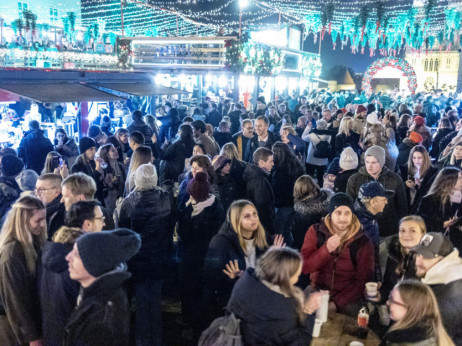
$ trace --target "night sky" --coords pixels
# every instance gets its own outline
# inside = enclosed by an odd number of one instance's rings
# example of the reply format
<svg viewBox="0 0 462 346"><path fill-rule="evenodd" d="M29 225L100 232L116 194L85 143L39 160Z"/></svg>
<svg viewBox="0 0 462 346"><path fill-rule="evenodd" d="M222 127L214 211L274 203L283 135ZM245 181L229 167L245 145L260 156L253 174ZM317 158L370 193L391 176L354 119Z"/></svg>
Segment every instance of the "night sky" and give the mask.
<svg viewBox="0 0 462 346"><path fill-rule="evenodd" d="M331 36L326 33L321 45L321 59L323 66L322 71L324 73L331 68L337 65L342 65L353 69L357 73L364 73L369 65L373 63L376 60L382 57L377 50L374 57L370 57L368 45L366 48L364 54L359 53L353 54L349 45L345 46L343 50L341 48L341 44L338 37L336 47L334 51ZM319 35L316 43L314 45L313 34L310 34L304 44L304 50L310 52L319 53ZM403 53L402 49L401 56Z"/></svg>

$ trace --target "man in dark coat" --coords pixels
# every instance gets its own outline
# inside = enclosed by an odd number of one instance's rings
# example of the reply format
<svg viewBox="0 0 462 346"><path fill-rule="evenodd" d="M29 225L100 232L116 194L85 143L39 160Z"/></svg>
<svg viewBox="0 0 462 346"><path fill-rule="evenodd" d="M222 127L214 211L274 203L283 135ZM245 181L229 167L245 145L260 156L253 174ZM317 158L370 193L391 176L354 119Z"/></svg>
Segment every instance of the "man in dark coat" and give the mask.
<svg viewBox="0 0 462 346"><path fill-rule="evenodd" d="M61 188L62 178L59 174L47 173L49 174L44 174L38 177L35 188L35 192L37 197L43 202L46 207L47 217L47 225L49 225L50 220L53 214L54 214L58 211L62 196L61 193Z"/></svg>
<svg viewBox="0 0 462 346"><path fill-rule="evenodd" d="M131 133L137 131L143 134L143 135L145 139L145 144L151 145L152 144L152 140L151 138L153 134L153 131L150 126L145 123L143 119L143 116L140 110L137 110L132 113L132 117L133 121L127 128L130 134Z"/></svg>
<svg viewBox="0 0 462 346"><path fill-rule="evenodd" d="M387 190L395 191L395 198L390 198L382 214L378 217L378 221L380 236L384 237L398 233L398 223L401 218L407 215L407 200L403 181L399 175L390 171L385 165L385 150L378 146L372 146L365 152L365 167L361 167L358 172L349 178L346 191L349 195L355 199L358 197L359 189L364 184L373 181L378 181Z"/></svg>
<svg viewBox="0 0 462 346"><path fill-rule="evenodd" d="M239 131L240 123L240 116L242 112L242 108L241 104L238 103L234 105L234 110L227 115L229 116L231 123L231 134L233 134L233 135Z"/></svg>
<svg viewBox="0 0 462 346"><path fill-rule="evenodd" d="M1 221L7 212L11 207L15 200L19 198L21 190L16 181L15 177L19 175L23 169L24 165L23 161L19 158L15 156L11 155L7 155L2 158L2 169L1 167L2 176L0 176L0 219Z"/></svg>
<svg viewBox="0 0 462 346"><path fill-rule="evenodd" d="M270 177L270 173L274 165L273 158L273 152L266 148L258 148L253 155L253 160L254 164L249 164L244 171L244 179L246 183L246 194L249 200L253 202L258 212L258 215L262 224L267 232L271 234L275 233L273 222L275 214L275 198L271 184Z"/></svg>
<svg viewBox="0 0 462 346"><path fill-rule="evenodd" d="M462 344L462 260L459 256L459 251L454 247L450 240L441 233L433 233L431 232L423 236L419 245L418 245L411 250L417 253L416 262L416 270L417 276L421 278L422 283L430 286L434 293L440 309L444 327L456 346Z"/></svg>
<svg viewBox="0 0 462 346"><path fill-rule="evenodd" d="M165 109L168 114L162 117L159 117L159 121L161 122L161 126L159 132L158 143L163 144L166 140L171 141L176 136L179 125L180 127L181 121L178 114L178 110L175 108L171 108L170 102L165 104Z"/></svg>
<svg viewBox="0 0 462 346"><path fill-rule="evenodd" d="M247 155L247 144L250 139L254 137L254 128L253 123L251 119L244 119L241 124L241 131L236 133L232 137L232 141L235 145L239 153L239 157L242 161Z"/></svg>
<svg viewBox="0 0 462 346"><path fill-rule="evenodd" d="M98 232L85 234L77 239L73 249L65 258L69 263L69 272L71 279L78 281L82 288L77 301L77 306L70 318L66 327L64 345L85 345L89 346L116 345L129 345L130 310L127 298L122 286L123 282L132 275L127 272L125 263L139 251L141 244L140 236L127 229L118 229L110 232Z"/></svg>
<svg viewBox="0 0 462 346"><path fill-rule="evenodd" d="M261 147L264 147L270 150L276 141L274 134L268 130L269 128L269 119L265 116L258 116L255 121L255 129L256 135L248 141L244 157L244 161L252 163L253 159L253 155L256 150Z"/></svg>
<svg viewBox="0 0 462 346"><path fill-rule="evenodd" d="M23 160L27 169L31 169L40 175L44 167L47 154L51 151L53 151L53 146L50 140L44 136L44 131L40 129L39 121L33 120L29 124L29 130L24 138L22 139L18 148L18 157Z"/></svg>

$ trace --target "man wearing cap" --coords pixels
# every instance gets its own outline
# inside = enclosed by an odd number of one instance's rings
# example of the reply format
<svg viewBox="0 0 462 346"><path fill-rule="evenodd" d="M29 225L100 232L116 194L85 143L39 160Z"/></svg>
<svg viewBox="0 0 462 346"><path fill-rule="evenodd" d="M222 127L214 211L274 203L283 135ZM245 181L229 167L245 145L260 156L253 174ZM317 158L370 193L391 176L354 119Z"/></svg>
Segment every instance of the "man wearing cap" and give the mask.
<svg viewBox="0 0 462 346"><path fill-rule="evenodd" d="M77 238L73 250L65 257L69 264L69 272L71 279L79 282L81 286L76 309L72 314L66 327L64 345L84 345L88 346L115 345L129 345L130 312L127 298L121 284L132 275L126 271L126 262L138 252L141 245L141 238L135 233L127 229L119 229L108 232L87 233Z"/></svg>
<svg viewBox="0 0 462 346"><path fill-rule="evenodd" d="M354 203L352 198L344 193L337 193L330 198L328 210L329 214L319 223L311 226L306 234L301 251L303 258L303 265L302 270L304 274L311 274L311 285L313 289L330 290L330 296L329 310L338 311L355 317L359 310L364 292L365 283L372 280L374 271L374 251L372 242L364 233L358 218L354 214Z"/></svg>
<svg viewBox="0 0 462 346"><path fill-rule="evenodd" d="M379 146L372 146L366 152L364 156L365 160L365 167L361 167L358 172L349 178L346 191L352 198L356 199L358 195L361 186L372 181L377 181L387 190L395 191L394 197L389 199L384 211L378 217L378 221L380 236L384 237L398 233L398 220L407 215L407 201L403 181L399 175L389 170L385 165L385 150Z"/></svg>
<svg viewBox="0 0 462 346"><path fill-rule="evenodd" d="M5 155L2 159L2 166L1 170L2 174L0 178L0 221L3 217L10 208L14 201L20 197L21 190L15 179L22 171L24 168L24 164L22 160L16 156L10 155Z"/></svg>
<svg viewBox="0 0 462 346"><path fill-rule="evenodd" d="M459 256L459 251L454 247L450 240L441 233L435 233L431 232L423 236L420 243L411 250L417 253L416 262L416 273L423 283L431 287L437 300L445 328L455 345L462 345L462 260Z"/></svg>
<svg viewBox="0 0 462 346"><path fill-rule="evenodd" d="M375 276L374 281L381 282L382 278L379 256L379 249L380 239L379 230L377 222L377 215L381 214L388 202L388 198L393 198L394 194L393 191L386 190L379 182L373 181L361 186L355 205L355 214L358 218L364 229L364 233L370 238L374 245L375 265Z"/></svg>

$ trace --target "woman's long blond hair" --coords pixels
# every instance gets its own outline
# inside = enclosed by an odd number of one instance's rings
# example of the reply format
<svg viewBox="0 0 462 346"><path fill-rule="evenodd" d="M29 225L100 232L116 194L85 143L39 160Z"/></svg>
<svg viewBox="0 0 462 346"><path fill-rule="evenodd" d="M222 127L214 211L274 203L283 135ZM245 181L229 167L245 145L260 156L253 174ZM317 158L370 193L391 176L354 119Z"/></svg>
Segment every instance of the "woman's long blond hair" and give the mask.
<svg viewBox="0 0 462 346"><path fill-rule="evenodd" d="M455 154L455 148L458 146L462 146L462 141L459 142L455 144L451 154L450 161L450 163L451 165L455 165L457 161ZM458 168L462 168L462 167L458 167Z"/></svg>
<svg viewBox="0 0 462 346"><path fill-rule="evenodd" d="M349 117L343 117L340 123L339 128L338 134L345 134L347 137L350 136L350 130L351 132L350 125L352 124L353 120L353 118Z"/></svg>
<svg viewBox="0 0 462 346"><path fill-rule="evenodd" d="M454 344L444 328L437 301L431 288L416 280L403 280L396 285L402 301L407 308L407 312L403 318L395 323L390 329L390 331L407 329L416 325L425 327L429 336L435 338L438 345L453 346Z"/></svg>
<svg viewBox="0 0 462 346"><path fill-rule="evenodd" d="M302 263L302 257L296 250L289 248L277 248L271 247L257 262L255 272L257 277L274 285L277 285L283 293L295 299L297 303L297 313L299 321L302 321L307 317L303 311L303 306L304 296L302 290L294 286L290 282L290 278L296 274Z"/></svg>
<svg viewBox="0 0 462 346"><path fill-rule="evenodd" d="M442 206L442 210L438 211L435 210L435 212L444 212L444 208L445 204L449 201L453 188L456 184L460 174L461 170L455 167L446 167L440 170L430 188L427 195L433 195L437 196Z"/></svg>
<svg viewBox="0 0 462 346"><path fill-rule="evenodd" d="M256 209L253 203L247 200L238 200L233 202L229 208L227 215L227 220L237 234L241 248L246 252L246 246L242 235L241 228L241 223L242 213L244 208L249 205ZM264 229L260 221L258 227L255 233L255 246L261 250L268 248L268 244L266 238L266 234Z"/></svg>
<svg viewBox="0 0 462 346"><path fill-rule="evenodd" d="M30 232L29 225L29 221L37 210L45 209L45 205L38 199L32 196L23 196L13 204L11 209L8 213L0 233L0 255L7 245L13 241L18 241L21 245L25 254L27 268L29 269L30 273L35 275L36 271L37 250L41 249L45 243L47 238L47 230L45 225L39 235L34 235Z"/></svg>

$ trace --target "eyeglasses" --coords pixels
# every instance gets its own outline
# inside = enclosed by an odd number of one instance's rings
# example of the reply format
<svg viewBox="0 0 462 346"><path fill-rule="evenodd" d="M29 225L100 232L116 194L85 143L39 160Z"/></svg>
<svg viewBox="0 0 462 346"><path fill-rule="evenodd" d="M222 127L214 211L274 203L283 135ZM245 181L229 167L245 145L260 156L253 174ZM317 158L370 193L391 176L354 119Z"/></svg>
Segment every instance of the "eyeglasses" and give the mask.
<svg viewBox="0 0 462 346"><path fill-rule="evenodd" d="M38 188L34 189L35 194L36 193L42 193L49 190L54 189L56 189L56 187L51 187L53 188L40 188L36 189Z"/></svg>
<svg viewBox="0 0 462 346"><path fill-rule="evenodd" d="M402 303L400 303L394 300L392 296L390 294L388 301L390 305L393 304L395 304L401 306L405 308L408 308L408 306Z"/></svg>
<svg viewBox="0 0 462 346"><path fill-rule="evenodd" d="M103 217L96 217L92 219L95 220L100 220L102 222L106 221L105 220L105 216L101 216Z"/></svg>

